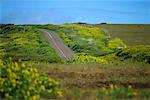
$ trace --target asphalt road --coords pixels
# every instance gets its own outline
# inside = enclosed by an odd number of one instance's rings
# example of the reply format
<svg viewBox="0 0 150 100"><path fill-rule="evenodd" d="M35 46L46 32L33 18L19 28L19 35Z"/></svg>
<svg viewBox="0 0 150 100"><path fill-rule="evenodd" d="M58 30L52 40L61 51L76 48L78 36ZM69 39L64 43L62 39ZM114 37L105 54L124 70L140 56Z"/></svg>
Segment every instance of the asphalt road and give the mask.
<svg viewBox="0 0 150 100"><path fill-rule="evenodd" d="M44 29L41 29L45 34L49 41L50 45L52 45L56 51L59 56L60 56L63 61L67 60L73 57L74 55L75 57L75 53L68 47L64 44L62 39L60 38L56 32Z"/></svg>

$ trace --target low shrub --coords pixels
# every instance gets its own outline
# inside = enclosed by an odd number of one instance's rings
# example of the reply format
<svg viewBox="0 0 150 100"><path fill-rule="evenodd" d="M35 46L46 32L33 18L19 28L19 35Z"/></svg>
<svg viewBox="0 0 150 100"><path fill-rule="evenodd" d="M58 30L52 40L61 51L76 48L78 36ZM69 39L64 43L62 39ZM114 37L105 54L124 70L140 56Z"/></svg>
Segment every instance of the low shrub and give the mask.
<svg viewBox="0 0 150 100"><path fill-rule="evenodd" d="M29 67L22 63L17 64L19 63L9 61L5 62L5 63L0 60L0 95L1 93L0 98L17 100L36 100L41 97L43 96L41 95L48 94L50 98L55 98L58 96L62 96L62 95L61 91L58 90L58 86L60 84L56 81L52 79L47 77L47 75L43 73L39 73L39 72L36 67L29 66Z"/></svg>
<svg viewBox="0 0 150 100"><path fill-rule="evenodd" d="M99 92L99 99L110 100L125 99L129 99L134 98L138 96L138 92L134 89L133 90L132 86L124 87L119 87L116 85L110 84L110 86L108 88L104 87L101 88Z"/></svg>
<svg viewBox="0 0 150 100"><path fill-rule="evenodd" d="M117 52L116 56L120 57L122 60L126 60L129 59L140 62L145 62L150 64L150 46L146 45L141 45L137 46L133 46L129 47L123 49L118 52Z"/></svg>
<svg viewBox="0 0 150 100"><path fill-rule="evenodd" d="M109 48L114 49L121 49L126 47L126 46L121 39L117 38L114 39L109 41L108 46Z"/></svg>
<svg viewBox="0 0 150 100"><path fill-rule="evenodd" d="M25 26L10 24L0 24L0 30L1 28L0 33L1 34L8 34L20 32L22 33L31 32L32 30L33 29L29 26Z"/></svg>
<svg viewBox="0 0 150 100"><path fill-rule="evenodd" d="M107 60L103 59L99 57L97 57L86 55L80 55L76 56L71 59L67 61L67 63L76 64L83 64L92 63L96 63L107 64L108 63Z"/></svg>

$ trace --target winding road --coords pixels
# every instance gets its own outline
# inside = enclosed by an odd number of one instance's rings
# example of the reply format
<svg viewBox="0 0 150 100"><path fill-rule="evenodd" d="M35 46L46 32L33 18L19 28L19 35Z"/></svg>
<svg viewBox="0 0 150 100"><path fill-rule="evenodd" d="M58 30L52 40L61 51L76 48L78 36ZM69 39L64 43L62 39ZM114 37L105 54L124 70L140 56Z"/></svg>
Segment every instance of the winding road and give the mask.
<svg viewBox="0 0 150 100"><path fill-rule="evenodd" d="M64 44L62 39L60 38L56 32L44 29L41 29L41 31L43 31L48 39L49 43L53 46L57 53L61 58L63 61L67 60L73 57L74 55L75 57L75 53L68 47Z"/></svg>

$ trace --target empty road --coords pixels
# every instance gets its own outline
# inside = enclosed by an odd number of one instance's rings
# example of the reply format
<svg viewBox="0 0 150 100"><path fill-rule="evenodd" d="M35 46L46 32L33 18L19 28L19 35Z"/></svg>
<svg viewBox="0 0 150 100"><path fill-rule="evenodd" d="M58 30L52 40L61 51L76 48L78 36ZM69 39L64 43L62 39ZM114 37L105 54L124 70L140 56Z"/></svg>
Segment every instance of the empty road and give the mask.
<svg viewBox="0 0 150 100"><path fill-rule="evenodd" d="M63 61L67 60L73 57L74 55L75 57L75 53L68 47L64 44L62 39L60 38L56 32L44 29L41 29L45 34L48 39L50 44L53 46L57 53L61 58Z"/></svg>

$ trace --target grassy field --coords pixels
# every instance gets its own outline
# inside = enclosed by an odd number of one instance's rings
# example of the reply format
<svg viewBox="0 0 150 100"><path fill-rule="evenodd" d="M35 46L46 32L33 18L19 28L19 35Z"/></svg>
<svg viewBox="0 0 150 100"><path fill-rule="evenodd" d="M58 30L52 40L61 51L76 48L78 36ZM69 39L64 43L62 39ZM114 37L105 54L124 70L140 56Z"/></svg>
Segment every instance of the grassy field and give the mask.
<svg viewBox="0 0 150 100"><path fill-rule="evenodd" d="M131 45L150 45L150 25L136 24L96 24L98 25L93 25L105 31L106 32L111 35L111 38L115 38L117 37L121 39L126 43L124 44Z"/></svg>
<svg viewBox="0 0 150 100"><path fill-rule="evenodd" d="M128 87L126 86L130 85L135 89L138 91L139 95L136 97L134 98L139 99L143 99L145 98L146 100L150 97L149 93L150 93L149 87L150 89L150 79L149 81L150 73L150 66L146 64L138 64L140 63L135 64L124 63L116 65L112 65L88 64L77 65L55 64L51 64L46 66L44 65L40 67L40 71L43 71L48 73L49 77L51 77L59 81L60 83L60 88L62 89L64 97L60 99L63 100L103 100L99 98L100 94L98 92L103 86L107 87L111 84L114 84L118 86L123 86Z"/></svg>

